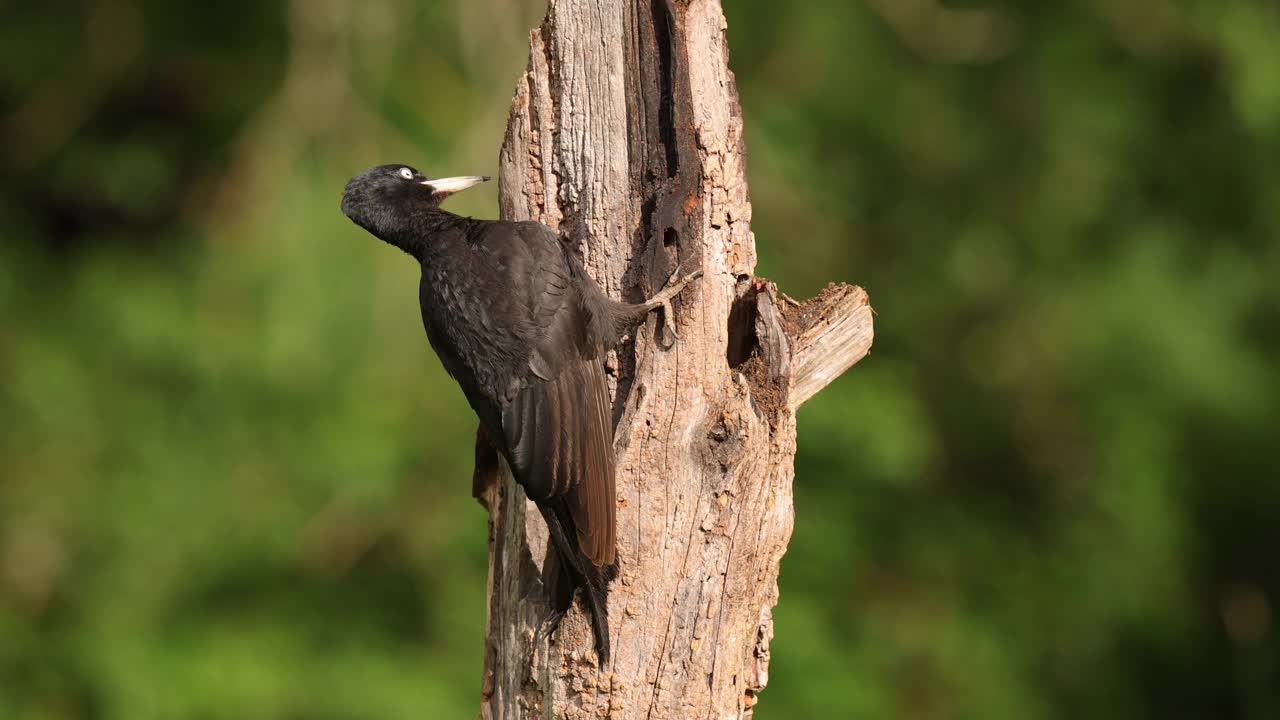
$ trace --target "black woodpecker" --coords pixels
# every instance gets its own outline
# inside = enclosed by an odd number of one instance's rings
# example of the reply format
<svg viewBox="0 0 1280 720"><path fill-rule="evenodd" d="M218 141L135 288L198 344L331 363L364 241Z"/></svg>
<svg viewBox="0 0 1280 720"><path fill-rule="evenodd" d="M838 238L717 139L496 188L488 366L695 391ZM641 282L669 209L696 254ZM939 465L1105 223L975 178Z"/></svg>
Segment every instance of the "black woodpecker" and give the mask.
<svg viewBox="0 0 1280 720"><path fill-rule="evenodd" d="M608 298L553 229L536 222L478 220L461 217L439 207L447 196L490 179L478 176L431 179L407 165L380 165L357 174L346 184L341 209L358 226L412 256L421 266L419 300L427 337L449 375L457 381L481 423L480 432L506 460L514 477L542 513L562 567L552 591L553 623L570 607L575 589L582 587L592 616L601 667L608 662L607 584L615 571L615 463L610 399L603 366L604 353L655 308L664 307L700 271L677 280L644 304L626 304Z"/></svg>

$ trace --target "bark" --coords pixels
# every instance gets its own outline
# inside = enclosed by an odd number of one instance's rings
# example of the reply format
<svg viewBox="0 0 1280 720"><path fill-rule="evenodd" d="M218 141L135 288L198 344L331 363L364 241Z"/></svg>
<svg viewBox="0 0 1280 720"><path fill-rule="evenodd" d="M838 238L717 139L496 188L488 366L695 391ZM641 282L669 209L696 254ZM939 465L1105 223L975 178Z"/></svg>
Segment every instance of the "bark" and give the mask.
<svg viewBox="0 0 1280 720"><path fill-rule="evenodd" d="M500 204L504 219L535 219L554 227L581 252L588 270L612 296L637 302L659 290L677 267L705 273L673 303L679 341L672 340L668 318L656 312L606 362L615 393L619 572L609 591L612 662L597 669L589 621L578 603L550 636L540 630L549 610L540 575L548 557L546 530L536 509L503 469L477 469L477 494L490 512L490 579L481 718L747 718L767 680L779 564L793 529L794 409L868 352L872 341L872 312L862 289L835 285L808 303L796 303L753 274L756 258L745 172L741 111L727 57L725 22L718 0L552 0L545 22L531 33L530 63L517 88L500 159Z"/></svg>

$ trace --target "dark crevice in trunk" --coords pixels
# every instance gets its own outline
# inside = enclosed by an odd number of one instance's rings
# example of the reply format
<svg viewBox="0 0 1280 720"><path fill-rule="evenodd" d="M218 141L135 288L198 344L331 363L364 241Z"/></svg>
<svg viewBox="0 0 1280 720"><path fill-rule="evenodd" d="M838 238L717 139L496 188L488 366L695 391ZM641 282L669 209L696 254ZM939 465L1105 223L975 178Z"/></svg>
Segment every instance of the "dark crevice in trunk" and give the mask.
<svg viewBox="0 0 1280 720"><path fill-rule="evenodd" d="M728 341L726 351L726 361L731 368L738 369L753 355L758 342L756 332L757 306L757 289L751 279L745 277L740 279L735 290L736 297L731 307L728 323Z"/></svg>
<svg viewBox="0 0 1280 720"><path fill-rule="evenodd" d="M673 58L673 43L674 37L672 24L676 21L669 0L652 0L651 7L654 36L657 51L658 71L658 90L657 97L659 105L658 121L659 137L665 151L666 170L665 177L674 178L679 171L680 160L676 134L674 89L676 82Z"/></svg>

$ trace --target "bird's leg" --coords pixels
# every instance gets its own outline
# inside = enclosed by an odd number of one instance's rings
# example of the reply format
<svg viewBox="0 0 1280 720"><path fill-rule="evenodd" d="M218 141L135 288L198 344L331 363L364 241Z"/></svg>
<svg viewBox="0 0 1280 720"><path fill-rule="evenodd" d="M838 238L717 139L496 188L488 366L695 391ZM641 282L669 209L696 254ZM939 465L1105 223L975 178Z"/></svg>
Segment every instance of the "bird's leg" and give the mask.
<svg viewBox="0 0 1280 720"><path fill-rule="evenodd" d="M575 584L572 577L573 571L563 556L557 554L548 563L555 562L554 566L544 568L544 582L547 592L550 609L535 634L535 645L544 637L549 641L566 613L573 603L575 590Z"/></svg>
<svg viewBox="0 0 1280 720"><path fill-rule="evenodd" d="M668 329L673 340L672 345L679 340L675 322L675 316L669 301L675 297L692 281L702 276L703 271L699 269L679 278L681 267L677 266L668 280L666 287L641 305L646 313L658 308L662 308Z"/></svg>
<svg viewBox="0 0 1280 720"><path fill-rule="evenodd" d="M561 621L566 613L566 610L552 608L550 612L544 618L541 624L535 633L534 640L534 645L540 644L544 636L550 641L551 636L559 627Z"/></svg>
<svg viewBox="0 0 1280 720"><path fill-rule="evenodd" d="M648 311L661 307L667 310L670 300L680 293L689 282L702 276L704 271L699 269L679 278L681 268L677 267L668 279L666 287L641 305Z"/></svg>

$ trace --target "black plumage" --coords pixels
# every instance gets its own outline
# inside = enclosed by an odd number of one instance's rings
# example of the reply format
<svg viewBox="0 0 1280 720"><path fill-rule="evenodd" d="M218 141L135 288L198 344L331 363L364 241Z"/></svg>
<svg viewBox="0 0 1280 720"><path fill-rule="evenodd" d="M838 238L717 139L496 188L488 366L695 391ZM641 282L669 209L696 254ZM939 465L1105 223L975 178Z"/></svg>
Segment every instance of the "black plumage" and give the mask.
<svg viewBox="0 0 1280 720"><path fill-rule="evenodd" d="M608 390L602 364L604 353L652 308L664 306L696 273L672 285L644 304L621 303L608 298L585 272L576 256L549 227L535 222L489 221L460 217L438 207L445 196L488 179L476 176L432 180L405 165L382 165L361 172L348 182L342 198L342 211L365 230L412 255L421 264L420 303L427 336L445 368L458 383L481 422L481 432L506 459L514 477L541 512L558 553L564 577L552 600L558 614L568 609L574 587L585 587L603 665L609 654L606 586L616 559L613 431Z"/></svg>

